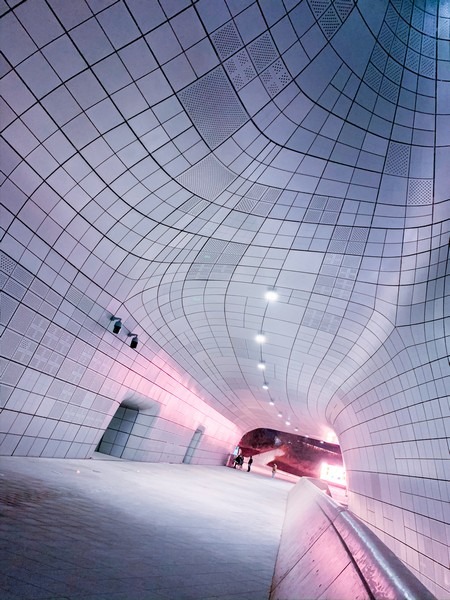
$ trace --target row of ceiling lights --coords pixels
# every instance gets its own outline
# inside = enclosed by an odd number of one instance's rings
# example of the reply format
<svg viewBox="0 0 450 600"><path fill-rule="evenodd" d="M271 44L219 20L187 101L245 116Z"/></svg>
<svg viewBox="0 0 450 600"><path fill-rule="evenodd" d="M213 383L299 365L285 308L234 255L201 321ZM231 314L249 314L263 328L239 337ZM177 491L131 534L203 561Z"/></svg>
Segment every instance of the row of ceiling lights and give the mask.
<svg viewBox="0 0 450 600"><path fill-rule="evenodd" d="M262 350L262 346L266 341L266 336L261 332L255 336L255 341L261 346L260 351L260 360L257 365L258 369L264 372L266 368L266 364L263 359ZM265 294L265 299L269 302L274 302L279 299L278 293L274 290L268 290ZM264 390L268 390L269 386L265 378L262 387ZM274 401L270 396L269 403L272 406L276 405ZM285 422L286 426L291 426L290 417ZM283 414L279 411L278 417L282 418ZM295 427L293 431L298 432L298 427Z"/></svg>

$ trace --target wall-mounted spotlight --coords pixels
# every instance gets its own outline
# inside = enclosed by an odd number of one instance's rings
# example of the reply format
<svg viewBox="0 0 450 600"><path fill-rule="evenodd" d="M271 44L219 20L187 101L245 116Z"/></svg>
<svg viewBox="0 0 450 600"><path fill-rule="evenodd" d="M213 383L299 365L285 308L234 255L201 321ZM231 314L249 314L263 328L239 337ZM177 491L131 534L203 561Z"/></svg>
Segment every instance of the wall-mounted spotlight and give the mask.
<svg viewBox="0 0 450 600"><path fill-rule="evenodd" d="M262 389L267 390L269 389L269 384L268 386L267 382L264 382L262 386Z"/></svg>
<svg viewBox="0 0 450 600"><path fill-rule="evenodd" d="M273 290L268 290L265 294L265 299L270 302L272 302L278 300L278 294L275 290L271 289Z"/></svg>
<svg viewBox="0 0 450 600"><path fill-rule="evenodd" d="M133 337L132 338L130 342L130 346L132 349L136 349L138 344L138 336L135 334L130 333L129 335Z"/></svg>
<svg viewBox="0 0 450 600"><path fill-rule="evenodd" d="M113 332L114 334L118 334L121 330L122 326L122 323L121 318L116 317L112 316L110 320L114 322L113 328Z"/></svg>
<svg viewBox="0 0 450 600"><path fill-rule="evenodd" d="M257 365L258 369L263 370L267 369L266 368L266 365L264 361L259 361Z"/></svg>

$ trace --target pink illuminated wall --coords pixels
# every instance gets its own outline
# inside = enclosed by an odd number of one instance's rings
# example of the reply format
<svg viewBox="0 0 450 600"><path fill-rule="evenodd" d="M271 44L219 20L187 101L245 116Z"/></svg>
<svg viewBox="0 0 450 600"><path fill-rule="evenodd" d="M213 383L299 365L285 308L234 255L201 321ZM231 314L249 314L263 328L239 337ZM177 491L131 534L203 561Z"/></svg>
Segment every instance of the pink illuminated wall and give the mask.
<svg viewBox="0 0 450 600"><path fill-rule="evenodd" d="M3 325L2 352L9 361L3 375L0 427L0 453L21 456L71 457L87 458L91 456L108 424L122 402L135 403L144 413L148 406L158 405L158 413L145 445L145 460L171 462L181 462L194 432L199 425L204 427L205 433L192 461L204 464L222 464L240 436L240 429L214 410L188 389L160 351L158 357L142 344L136 351L129 348L126 333L117 336L112 333L111 313L73 286L68 286L61 275L52 288L10 258L2 254L2 270L5 280L1 319ZM56 291L57 286L66 289L65 297Z"/></svg>

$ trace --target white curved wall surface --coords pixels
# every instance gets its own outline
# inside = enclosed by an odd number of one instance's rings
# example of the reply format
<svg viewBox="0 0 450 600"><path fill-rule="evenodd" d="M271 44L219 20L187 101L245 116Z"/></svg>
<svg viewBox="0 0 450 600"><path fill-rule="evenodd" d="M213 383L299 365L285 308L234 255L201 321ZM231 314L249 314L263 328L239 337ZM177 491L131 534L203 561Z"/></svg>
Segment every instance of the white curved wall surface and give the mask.
<svg viewBox="0 0 450 600"><path fill-rule="evenodd" d="M295 429L302 434L340 442L349 475L349 507L380 536L439 598L448 591L448 462L449 374L447 329L450 154L450 3L446 0L284 0L113 1L7 0L0 9L2 63L1 214L2 339L3 377L0 447L1 454L90 457L119 404L133 396L161 405L145 448L136 448L136 458L181 462L195 430L205 429L192 461L220 463L245 431L260 427ZM112 333L111 315L122 317L123 329L118 335ZM139 334L138 351L130 349L128 333ZM280 298L269 304L263 294L274 287ZM253 340L258 331L267 335L263 347Z"/></svg>

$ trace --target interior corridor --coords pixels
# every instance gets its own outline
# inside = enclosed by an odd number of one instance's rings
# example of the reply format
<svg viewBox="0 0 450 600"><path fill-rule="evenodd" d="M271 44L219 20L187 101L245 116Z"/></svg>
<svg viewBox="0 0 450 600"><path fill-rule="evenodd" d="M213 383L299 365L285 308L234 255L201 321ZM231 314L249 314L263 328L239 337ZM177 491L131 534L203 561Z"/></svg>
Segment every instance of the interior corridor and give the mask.
<svg viewBox="0 0 450 600"><path fill-rule="evenodd" d="M283 522L286 497L293 483L235 469L192 465L141 463L111 459L97 453L92 460L69 460L2 457L0 464L0 545L0 595L2 599L29 599L188 600L267 600Z"/></svg>

